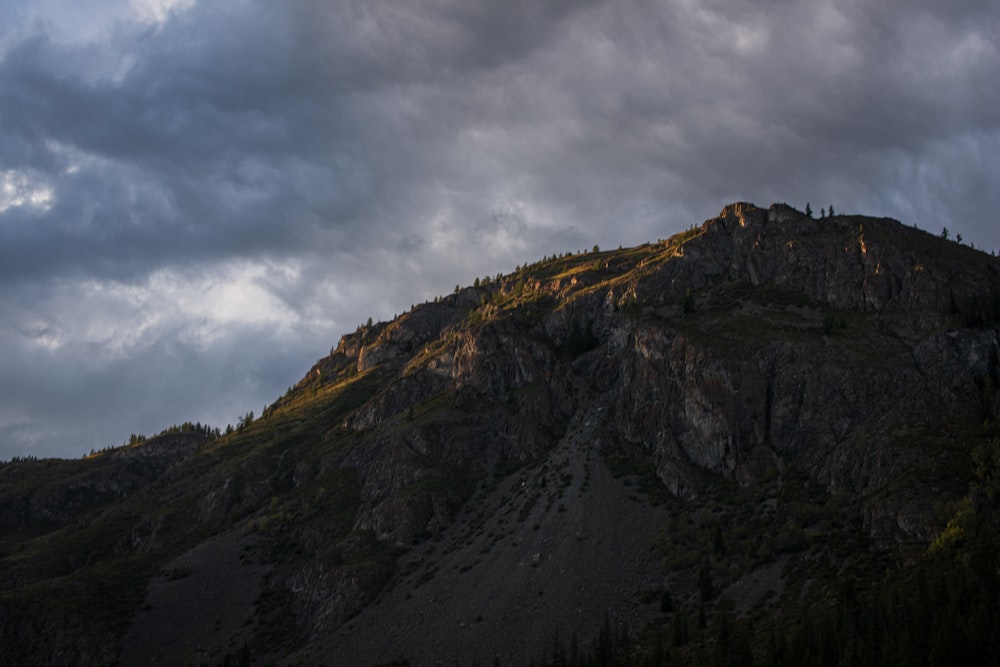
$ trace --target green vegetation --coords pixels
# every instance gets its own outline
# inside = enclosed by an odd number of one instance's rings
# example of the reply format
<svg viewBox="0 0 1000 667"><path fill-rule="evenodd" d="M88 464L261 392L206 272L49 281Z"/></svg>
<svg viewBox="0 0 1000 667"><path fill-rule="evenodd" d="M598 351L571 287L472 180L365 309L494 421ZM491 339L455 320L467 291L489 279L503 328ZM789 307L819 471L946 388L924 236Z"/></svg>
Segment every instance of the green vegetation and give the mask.
<svg viewBox="0 0 1000 667"><path fill-rule="evenodd" d="M1000 438L972 450L974 476L968 495L951 507L952 517L944 531L914 563L890 563L881 574L876 569L860 570L866 549L856 544L846 552L847 564L831 571L825 580L815 580L816 571L800 584L791 581L779 604L759 606L741 614L726 595L726 573L719 565L735 547L723 526L733 528L741 517L725 516L726 512L740 512L738 502L723 510L723 516L701 514L694 522L705 522L699 563L691 563L697 574L680 577L695 582L695 589L676 600L676 591L664 590L661 607L663 621L633 636L625 625L610 624L607 613L598 635L585 651L569 650L557 640L551 652L537 657L533 664L542 666L647 665L651 667L681 665L913 665L1000 665L1000 531ZM793 515L798 515L806 527L845 513L804 499L805 487L793 483L798 489L788 494ZM828 523L826 539L833 547L840 538L836 527ZM639 601L648 603L655 599L651 591L643 591ZM814 547L804 552L804 557L816 561ZM796 569L785 566L786 576L796 577ZM722 499L715 490L710 507ZM794 546L792 551L803 551L805 544Z"/></svg>
<svg viewBox="0 0 1000 667"><path fill-rule="evenodd" d="M122 448L110 448L83 461L24 462L24 483L59 494L62 487L104 489L111 474L120 491L92 492L91 500L81 500L65 525L30 524L36 534L6 534L0 550L0 569L24 584L0 592L0 606L7 608L23 606L106 626L115 634L123 633L134 610L142 606L148 581L158 575L173 581L186 575L182 569L164 569L168 562L214 533L242 523L259 539L253 558L264 563L282 563L258 604L259 637L251 647L255 653L265 652L296 635L293 594L282 583L300 564L319 558L331 567L362 568L376 581L391 575L393 556L375 539L360 539L352 527L359 503L356 477L352 471L336 469L298 484L294 480L296 464L318 467L320 458L349 446L353 437L342 429L343 418L383 389L388 377L376 370L359 374L347 369L326 378L316 377L287 394L258 419L248 416L226 434L196 423L171 427L155 438L133 437L124 447L147 446L157 438L200 437L200 449L167 471L173 460L129 459L127 469L136 481L121 478L122 463L105 455ZM123 503L121 497L137 490L159 475L173 482L170 486L157 486ZM268 483L271 494L258 500L251 484ZM8 463L4 492L11 493L14 469ZM74 484L67 472L76 465L80 481Z"/></svg>
<svg viewBox="0 0 1000 667"><path fill-rule="evenodd" d="M481 292L478 304L465 312L461 327L470 328L501 319L512 318L523 324L538 322L543 316L563 306L555 296L572 291L579 297L591 293L612 290L626 291L637 275L650 274L679 254L683 245L703 234L700 227L692 227L660 243L642 245L634 248L603 252L596 246L586 253L547 256L537 262L517 267L514 273L504 276L498 275L489 281L480 280L471 287ZM409 371L422 366L430 355L424 354L410 362ZM569 347L579 346L580 341L572 341ZM456 298L452 297L440 297L436 302ZM461 286L456 286L455 295L462 291Z"/></svg>

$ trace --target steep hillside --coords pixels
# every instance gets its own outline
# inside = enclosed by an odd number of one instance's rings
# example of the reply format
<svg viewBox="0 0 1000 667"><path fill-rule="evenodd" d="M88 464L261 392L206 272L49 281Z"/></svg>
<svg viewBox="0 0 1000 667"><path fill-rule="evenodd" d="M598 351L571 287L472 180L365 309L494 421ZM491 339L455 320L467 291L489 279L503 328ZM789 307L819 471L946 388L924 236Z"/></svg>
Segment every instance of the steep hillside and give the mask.
<svg viewBox="0 0 1000 667"><path fill-rule="evenodd" d="M738 630L740 650L771 657L774 626L831 608L846 590L876 590L888 572L909 572L952 518L990 516L996 499L985 491L969 496L975 472L981 486L1000 407L1000 260L887 219L849 215L814 220L784 205L733 204L701 226L654 245L551 257L419 306L390 322L367 325L346 336L283 397L231 434L173 434L83 460L15 462L0 466L0 662L16 664L229 662L331 664L570 661L587 654L605 664L648 656L652 664L699 660Z"/></svg>

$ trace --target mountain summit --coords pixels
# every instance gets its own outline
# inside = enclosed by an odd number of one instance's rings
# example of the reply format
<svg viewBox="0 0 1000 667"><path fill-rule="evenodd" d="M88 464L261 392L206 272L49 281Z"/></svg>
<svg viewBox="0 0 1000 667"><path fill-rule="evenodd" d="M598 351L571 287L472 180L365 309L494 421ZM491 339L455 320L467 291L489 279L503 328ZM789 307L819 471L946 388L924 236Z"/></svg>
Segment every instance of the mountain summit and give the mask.
<svg viewBox="0 0 1000 667"><path fill-rule="evenodd" d="M664 241L633 248L552 256L425 303L387 323L371 323L344 337L287 394L228 434L188 427L78 461L16 461L0 466L0 658L4 664L492 664L700 664L708 660L835 664L858 651L878 662L883 640L921 655L995 656L996 572L974 557L996 533L997 416L1000 411L1000 259L888 219L842 214L816 219L785 205L736 203L705 223ZM888 595L903 609L919 577L926 594L912 608L937 607L936 634L904 621L875 627L835 625L862 608L874 614ZM969 593L951 607L948 592Z"/></svg>

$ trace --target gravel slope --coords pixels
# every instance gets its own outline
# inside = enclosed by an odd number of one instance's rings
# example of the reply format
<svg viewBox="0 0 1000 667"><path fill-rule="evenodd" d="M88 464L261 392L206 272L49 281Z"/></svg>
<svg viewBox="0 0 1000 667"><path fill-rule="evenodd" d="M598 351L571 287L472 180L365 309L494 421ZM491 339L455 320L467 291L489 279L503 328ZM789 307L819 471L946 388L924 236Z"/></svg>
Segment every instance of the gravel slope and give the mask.
<svg viewBox="0 0 1000 667"><path fill-rule="evenodd" d="M121 660L123 666L146 665L218 664L227 652L235 654L251 636L253 628L245 624L254 614L254 601L260 593L260 580L266 568L242 562L240 556L248 541L238 529L201 543L172 561L150 585L146 607L136 613L123 645Z"/></svg>
<svg viewBox="0 0 1000 667"><path fill-rule="evenodd" d="M475 496L447 532L428 546L421 545L402 558L399 577L375 604L350 621L311 656L289 656L290 664L303 659L314 665L368 665L407 659L413 665L492 663L495 656L504 665L525 664L538 655L538 646L550 651L557 633L567 647L575 633L581 649L597 635L605 610L614 624L639 629L659 612L658 603L640 604L640 591L661 586L663 574L649 547L665 521L665 512L636 499L632 489L610 475L599 452L603 406L592 404L579 409L560 444L545 460L508 476L492 490ZM433 641L443 629L449 629L458 653L446 652Z"/></svg>

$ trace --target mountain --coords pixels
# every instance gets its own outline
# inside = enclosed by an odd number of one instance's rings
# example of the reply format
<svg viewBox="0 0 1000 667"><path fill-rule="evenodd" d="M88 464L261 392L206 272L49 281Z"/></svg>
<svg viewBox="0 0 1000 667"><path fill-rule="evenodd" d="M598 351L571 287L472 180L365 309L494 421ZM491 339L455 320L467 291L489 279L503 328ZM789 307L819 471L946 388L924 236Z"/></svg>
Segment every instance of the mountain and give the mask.
<svg viewBox="0 0 1000 667"><path fill-rule="evenodd" d="M1000 620L996 559L1000 473L1000 259L889 219L841 214L816 220L788 206L736 203L715 218L669 239L633 248L556 256L498 275L346 336L285 395L226 434L190 424L79 460L18 460L0 465L0 664L102 664L704 664L806 664L911 662L1000 656L993 629Z"/></svg>

